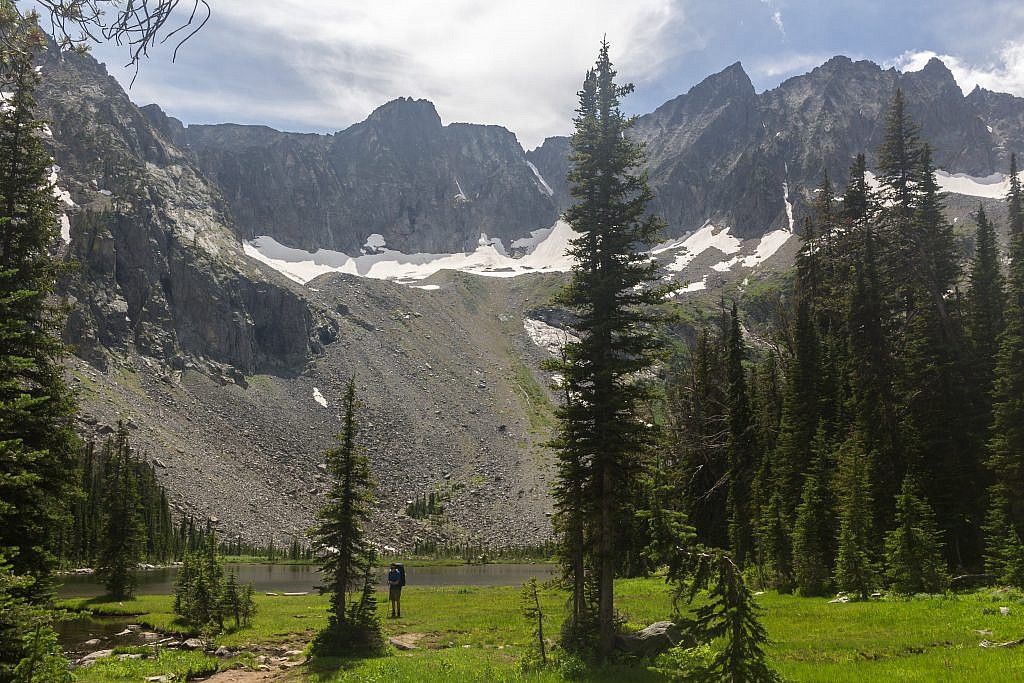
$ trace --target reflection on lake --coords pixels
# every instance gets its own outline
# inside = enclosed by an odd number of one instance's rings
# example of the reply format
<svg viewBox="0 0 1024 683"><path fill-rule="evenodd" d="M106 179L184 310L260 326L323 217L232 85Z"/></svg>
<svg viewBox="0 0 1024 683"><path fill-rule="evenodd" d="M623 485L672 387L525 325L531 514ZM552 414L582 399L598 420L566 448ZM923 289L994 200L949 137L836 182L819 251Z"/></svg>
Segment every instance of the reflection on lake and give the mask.
<svg viewBox="0 0 1024 683"><path fill-rule="evenodd" d="M408 587L469 585L474 586L506 586L519 585L534 577L543 581L555 576L557 566L549 564L497 564L417 567L406 564ZM253 583L257 592L315 592L321 584L321 576L316 567L306 565L228 564L224 568L235 571L240 583ZM174 581L179 568L170 567L137 572L136 595L170 594L174 592ZM69 575L63 577L64 583L57 592L60 598L102 596L105 591L94 575ZM378 582L382 587L385 583L387 565L378 568Z"/></svg>

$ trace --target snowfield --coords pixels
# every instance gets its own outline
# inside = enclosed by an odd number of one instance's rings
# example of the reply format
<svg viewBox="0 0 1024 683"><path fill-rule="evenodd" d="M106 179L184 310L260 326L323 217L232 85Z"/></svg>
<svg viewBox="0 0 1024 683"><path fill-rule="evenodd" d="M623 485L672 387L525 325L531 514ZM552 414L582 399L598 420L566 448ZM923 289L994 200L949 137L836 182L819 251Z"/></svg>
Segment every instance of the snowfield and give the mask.
<svg viewBox="0 0 1024 683"><path fill-rule="evenodd" d="M266 235L243 243L244 253L303 285L321 275L334 272L394 281L430 291L439 289L438 285L420 285L416 283L442 270L452 270L492 277L513 277L529 273L569 272L574 264L573 258L566 253L571 241L579 236L567 223L560 221L551 227L533 231L530 236L511 241L512 255L500 239L481 234L475 251L455 254L403 253L389 248L381 235L371 235L358 256L350 256L342 252L322 249L312 252L285 246ZM733 258L710 267L724 273L737 265L753 269L775 254L794 234L786 229L772 231L760 239L743 241L731 235L730 229L708 223L690 235L663 243L651 250L651 255L663 259L670 278L683 271L699 256L710 250ZM701 273L687 273L690 285L681 289L679 293L691 293L706 289L706 276L698 281Z"/></svg>
<svg viewBox="0 0 1024 683"><path fill-rule="evenodd" d="M335 272L408 283L421 280L441 270L454 270L494 277L511 277L527 273L544 272L566 272L571 269L573 261L566 253L570 240L578 236L566 223L559 221L544 234L528 239L532 243L525 255L518 257L509 257L500 239L488 237L482 234L478 246L473 252L453 254L408 254L384 248L375 253L351 257L341 252L322 249L312 253L304 250L286 247L267 235L243 243L244 252L302 285L323 274Z"/></svg>

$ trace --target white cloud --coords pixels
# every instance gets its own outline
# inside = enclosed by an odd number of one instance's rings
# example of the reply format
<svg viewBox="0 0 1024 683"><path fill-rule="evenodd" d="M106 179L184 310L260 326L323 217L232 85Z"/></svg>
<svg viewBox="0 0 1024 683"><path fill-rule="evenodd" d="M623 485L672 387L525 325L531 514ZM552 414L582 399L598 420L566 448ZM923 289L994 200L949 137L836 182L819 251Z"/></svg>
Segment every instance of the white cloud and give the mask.
<svg viewBox="0 0 1024 683"><path fill-rule="evenodd" d="M397 0L369 3L341 3L334 0L222 0L214 4L214 22L182 49L182 61L199 59L222 78L207 108L217 111L249 101L241 111L251 120L280 120L279 110L294 106L290 119L299 124L336 130L363 119L373 108L395 97L410 96L432 100L445 122L460 121L500 124L514 131L528 148L540 143L544 136L567 132L584 72L594 62L601 37L607 34L621 81L649 81L692 44L679 40L684 14L679 0L583 0L498 2ZM174 115L179 102L194 109L196 94L187 94L187 80L174 88L160 78L152 87L146 85L146 63L132 98L152 97ZM239 54L244 51L263 61L265 91L253 86L231 87L245 63ZM292 79L292 95L272 103L281 71ZM268 53L281 63L266 73L265 59ZM236 60L228 72L225 59ZM237 48L228 55L227 41ZM217 49L226 53L218 61Z"/></svg>
<svg viewBox="0 0 1024 683"><path fill-rule="evenodd" d="M784 38L786 34L781 12L775 0L761 0L761 2L769 7L772 11L771 18L776 27Z"/></svg>
<svg viewBox="0 0 1024 683"><path fill-rule="evenodd" d="M760 78L771 79L805 73L825 62L831 55L824 54L793 53L795 54L774 54L762 59L755 60L750 66L752 74Z"/></svg>
<svg viewBox="0 0 1024 683"><path fill-rule="evenodd" d="M1006 42L999 50L995 59L982 64L972 64L961 58L946 54L939 54L933 51L908 51L885 65L893 66L904 72L921 70L930 59L937 57L949 68L961 89L967 94L977 85L990 90L1024 96L1024 42Z"/></svg>

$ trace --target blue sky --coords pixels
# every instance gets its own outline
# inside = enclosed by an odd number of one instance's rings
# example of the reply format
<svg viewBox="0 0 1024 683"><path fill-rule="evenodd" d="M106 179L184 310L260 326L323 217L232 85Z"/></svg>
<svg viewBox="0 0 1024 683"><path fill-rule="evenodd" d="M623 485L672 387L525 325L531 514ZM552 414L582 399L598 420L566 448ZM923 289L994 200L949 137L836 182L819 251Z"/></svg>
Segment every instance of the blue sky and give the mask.
<svg viewBox="0 0 1024 683"><path fill-rule="evenodd" d="M431 0L209 0L213 15L208 26L181 49L176 63L171 63L172 46L159 47L143 65L130 94L139 105L154 102L187 123L235 122L264 124L287 130L331 132L361 120L377 105L401 95L433 100L443 120L501 124L513 130L528 149L548 136L567 133L582 74L592 62L602 35L608 36L620 78L638 86L624 104L632 113L645 113L734 62L741 61L758 91L775 87L785 78L805 72L838 53L908 70L919 68L933 55L942 57L967 92L976 84L1024 96L1024 0L862 0L854 2L795 0ZM127 88L133 71L118 67L127 58L123 48L105 44L93 52Z"/></svg>

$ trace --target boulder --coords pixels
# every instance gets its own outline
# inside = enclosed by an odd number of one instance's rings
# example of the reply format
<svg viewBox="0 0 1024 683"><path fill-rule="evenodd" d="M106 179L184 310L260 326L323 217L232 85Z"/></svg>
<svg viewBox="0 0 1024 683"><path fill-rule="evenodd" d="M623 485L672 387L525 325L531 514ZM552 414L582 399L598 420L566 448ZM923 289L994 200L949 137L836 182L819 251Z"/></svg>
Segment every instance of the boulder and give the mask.
<svg viewBox="0 0 1024 683"><path fill-rule="evenodd" d="M95 651L86 655L79 660L81 665L86 665L86 663L93 663L97 660L102 658L111 656L113 653L112 649L101 650Z"/></svg>
<svg viewBox="0 0 1024 683"><path fill-rule="evenodd" d="M203 643L200 639L196 638L189 638L184 641L181 645L182 649L189 650L200 650L204 647Z"/></svg>
<svg viewBox="0 0 1024 683"><path fill-rule="evenodd" d="M619 635L617 639L617 645L619 649L641 657L653 657L679 644L683 639L682 632L676 624L670 621L661 621L652 624L642 630L632 633Z"/></svg>

